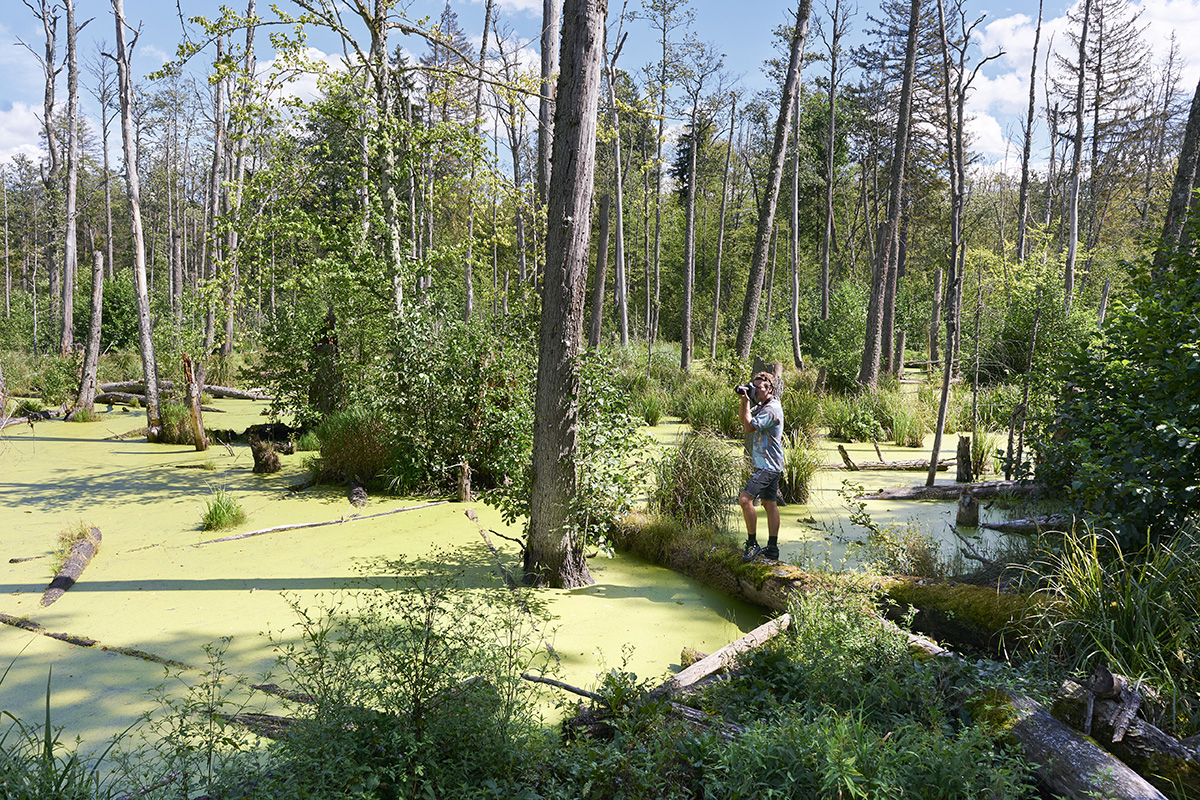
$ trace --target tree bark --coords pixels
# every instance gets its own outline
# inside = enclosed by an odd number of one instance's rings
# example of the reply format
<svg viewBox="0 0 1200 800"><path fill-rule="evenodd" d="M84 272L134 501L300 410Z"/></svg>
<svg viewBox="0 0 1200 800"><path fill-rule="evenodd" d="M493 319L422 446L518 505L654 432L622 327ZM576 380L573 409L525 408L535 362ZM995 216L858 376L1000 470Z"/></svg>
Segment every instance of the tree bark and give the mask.
<svg viewBox="0 0 1200 800"><path fill-rule="evenodd" d="M541 34L541 76L539 106L539 122L537 152L538 161L537 166L538 200L543 208L548 205L551 173L551 158L554 133L556 81L559 63L559 48L562 0L543 0L543 26Z"/></svg>
<svg viewBox="0 0 1200 800"><path fill-rule="evenodd" d="M1064 307L1069 311L1075 286L1076 259L1079 234L1079 198L1081 190L1082 157L1084 125L1084 90L1087 65L1086 48L1091 8L1091 0L1085 0L1079 44L1079 54L1075 111L1075 124L1068 215L1069 224L1068 239L1068 247L1064 271Z"/></svg>
<svg viewBox="0 0 1200 800"><path fill-rule="evenodd" d="M727 203L728 201L731 161L734 148L734 136L736 121L737 95L731 94L730 130L722 183L722 193L719 217L717 251L715 269L713 309L709 359L716 360L716 346L722 290L721 281L721 271L723 254Z"/></svg>
<svg viewBox="0 0 1200 800"><path fill-rule="evenodd" d="M40 605L46 607L54 603L69 589L74 585L97 552L101 542L101 530L93 526L88 529L85 537L76 542L72 547L69 555L43 594Z"/></svg>
<svg viewBox="0 0 1200 800"><path fill-rule="evenodd" d="M1165 216L1161 243L1155 255L1153 269L1156 276L1161 276L1166 268L1169 255L1180 243L1192 193L1196 186L1196 177L1200 163L1200 81L1198 83L1191 105L1170 200Z"/></svg>
<svg viewBox="0 0 1200 800"><path fill-rule="evenodd" d="M866 333L858 381L864 386L875 387L878 383L889 277L895 263L905 165L907 155L916 57L916 42L920 19L921 0L912 0L904 69L889 184L888 216L879 231L868 307Z"/></svg>
<svg viewBox="0 0 1200 800"><path fill-rule="evenodd" d="M76 26L74 0L62 0L66 12L67 34L68 103L67 114L67 146L66 159L67 173L62 294L62 319L60 349L65 355L74 347L74 296L78 257L77 235L78 221L77 204L79 161L78 61L76 47L77 33L82 26Z"/></svg>
<svg viewBox="0 0 1200 800"><path fill-rule="evenodd" d="M206 436L201 412L200 397L203 391L202 376L198 379L191 358L186 352L182 356L185 387L185 404L188 409L194 445L197 451L204 451L208 449L209 444Z"/></svg>
<svg viewBox="0 0 1200 800"><path fill-rule="evenodd" d="M584 555L582 537L570 518L570 508L577 491L578 397L580 383L577 362L582 332L582 315L590 235L600 71L607 0L566 0L556 107L542 313L539 340L539 360L536 386L530 521L524 561L525 582L533 585L569 588L593 583Z"/></svg>
<svg viewBox="0 0 1200 800"><path fill-rule="evenodd" d="M739 358L744 361L749 358L755 330L761 293L761 286L766 270L770 241L774 230L776 209L783 171L785 152L792 115L798 95L804 50L812 4L810 0L799 0L790 48L791 54L780 103L766 187L761 204L753 254L748 276L745 300L735 349Z"/></svg>
<svg viewBox="0 0 1200 800"><path fill-rule="evenodd" d="M130 72L130 51L136 44L137 35L127 49L125 40L126 25L123 8L123 0L111 0L116 26L118 78L127 187L130 210L135 263L134 270L140 348L146 388L146 403L148 438L150 442L157 442L161 435L162 424L160 416L157 373L151 324L146 269L145 246L141 213L140 189L132 117L133 94L134 89Z"/></svg>
<svg viewBox="0 0 1200 800"><path fill-rule="evenodd" d="M614 131L613 157L614 163L614 184L615 242L614 257L615 261L614 288L619 339L622 349L629 346L629 316L628 307L629 295L625 249L625 239L623 205L624 178L621 151L621 130L615 90L615 64L625 38L619 34L617 47L611 58L605 53L605 68L608 78L611 124Z"/></svg>
<svg viewBox="0 0 1200 800"><path fill-rule="evenodd" d="M103 294L104 282L104 258L98 250L93 253L94 263L92 274L92 294L89 330L80 388L76 403L76 409L85 409L89 412L93 411L96 392L97 370L101 339Z"/></svg>

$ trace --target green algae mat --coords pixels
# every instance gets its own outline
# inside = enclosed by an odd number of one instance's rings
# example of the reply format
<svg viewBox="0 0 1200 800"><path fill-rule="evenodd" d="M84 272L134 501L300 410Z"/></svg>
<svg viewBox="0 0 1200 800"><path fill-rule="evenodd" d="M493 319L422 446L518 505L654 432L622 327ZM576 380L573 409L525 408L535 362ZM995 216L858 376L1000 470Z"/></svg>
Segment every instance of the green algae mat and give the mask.
<svg viewBox="0 0 1200 800"><path fill-rule="evenodd" d="M480 534L480 527L514 538L521 533L504 525L497 512L482 504L445 503L439 498L374 497L365 509L352 508L343 489L319 486L293 493L287 487L305 481L304 454L283 456L281 473L254 475L248 446L216 444L203 454L188 446L150 445L142 438L114 439L145 425L143 414L116 409L89 423L46 422L6 429L0 439L0 611L11 624L0 625L0 670L13 663L0 688L0 708L35 724L44 718L47 681L52 672L52 716L68 740L81 736L86 749L100 747L156 705L151 691L184 665L203 668L207 645L220 644L227 670L254 683L274 666L274 650L266 634L291 637L296 619L291 603L313 608L382 576L397 562L460 573L464 585L494 585L501 566L519 570L519 549L505 538L490 536L495 554ZM676 670L683 646L713 651L762 622L762 612L727 598L677 574L625 556L589 562L596 585L575 590L537 593L548 619L538 627L561 661L559 678L577 686L594 686L599 674L622 665L626 642L634 646L624 668L654 680ZM59 532L82 521L102 530L100 550L65 596L44 608L41 596L52 578L50 560ZM203 508L219 488L233 494L248 513L243 525L219 533L200 530ZM206 416L209 427L239 430L262 420L263 403L216 401L227 413ZM340 524L289 530L207 544L200 542L272 527L338 520ZM365 519L351 518L408 508L414 509ZM468 506L478 515L478 525L465 515Z"/></svg>

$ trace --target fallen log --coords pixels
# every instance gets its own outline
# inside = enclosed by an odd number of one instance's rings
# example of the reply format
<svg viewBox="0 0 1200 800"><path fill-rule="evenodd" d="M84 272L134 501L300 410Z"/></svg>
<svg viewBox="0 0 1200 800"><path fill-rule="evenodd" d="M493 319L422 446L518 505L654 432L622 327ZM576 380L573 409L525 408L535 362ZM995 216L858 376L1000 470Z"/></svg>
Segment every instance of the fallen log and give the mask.
<svg viewBox="0 0 1200 800"><path fill-rule="evenodd" d="M1031 699L1001 689L972 697L967 703L975 719L987 721L1004 732L1022 748L1028 760L1034 765L1040 781L1053 795L1071 798L1089 798L1102 797L1108 800L1168 800L1158 789L1120 760L1104 750L1093 740L1082 735L1053 717L1046 709Z"/></svg>
<svg viewBox="0 0 1200 800"><path fill-rule="evenodd" d="M1069 680L1064 682L1051 705L1050 713L1058 720L1090 735L1102 747L1139 773L1165 793L1183 792L1182 797L1200 798L1200 759L1195 750L1140 717L1124 718L1123 709L1127 707L1119 701L1094 692L1076 681Z"/></svg>
<svg viewBox="0 0 1200 800"><path fill-rule="evenodd" d="M98 550L102 538L99 527L92 526L88 528L86 535L74 543L66 560L43 594L40 605L46 607L54 603L75 584Z"/></svg>
<svg viewBox="0 0 1200 800"><path fill-rule="evenodd" d="M737 655L760 645L788 628L790 621L790 615L785 613L780 616L763 624L736 640L700 660L673 676L656 689L651 692L651 696L669 696L692 685L714 673L727 667Z"/></svg>
<svg viewBox="0 0 1200 800"><path fill-rule="evenodd" d="M343 524L348 522L361 521L408 511L422 509L445 504L450 501L435 501L363 516L353 514L343 518L324 522L289 524L199 542L192 546L199 546L238 540L271 533L300 529L320 527ZM137 550L160 546L156 544L141 548L134 548Z"/></svg>
<svg viewBox="0 0 1200 800"><path fill-rule="evenodd" d="M274 398L260 392L221 386L204 385L204 393L215 398L250 400L270 400ZM99 384L97 388L101 392L130 392L145 393L145 382L140 380ZM170 391L176 388L174 381L159 381L159 389Z"/></svg>
<svg viewBox="0 0 1200 800"><path fill-rule="evenodd" d="M63 416L65 410L61 408L56 409L47 409L40 411L34 412L26 416L8 419L0 421L0 430L10 427L23 424L28 424L32 427L34 422L57 418Z"/></svg>
<svg viewBox="0 0 1200 800"><path fill-rule="evenodd" d="M846 470L857 471L861 470L888 471L927 471L930 465L930 459L906 459L908 460L849 462L854 464L853 468L845 463L837 463L833 462L821 464L818 469L831 470ZM953 457L938 460L938 471L945 471L957 462ZM845 459L849 460L848 454Z"/></svg>
<svg viewBox="0 0 1200 800"><path fill-rule="evenodd" d="M0 623L41 635L81 647L91 647L96 645L99 641L86 637L68 633L49 631L36 622L22 617L15 617L0 612Z"/></svg>
<svg viewBox="0 0 1200 800"><path fill-rule="evenodd" d="M836 581L855 591L877 591L886 599L885 613L899 620L908 608L919 609L912 626L928 635L953 642L957 646L998 652L1024 640L1029 612L1044 602L1040 596L999 591L995 588L904 576L874 577L868 582L858 575L815 575L782 562L742 562L740 551L728 536L705 537L682 534L670 525L646 520L642 515L631 515L609 529L610 538L617 547L687 575L722 592L776 612L787 612L790 593L829 585Z"/></svg>
<svg viewBox="0 0 1200 800"><path fill-rule="evenodd" d="M1035 494L1040 487L1035 484L1025 484L1015 480L1005 481L1004 480L966 484L943 484L928 486L895 487L865 493L859 496L869 499L912 500L942 500L957 499L964 489L969 489L975 498L988 498L1006 494L1015 496Z"/></svg>
<svg viewBox="0 0 1200 800"><path fill-rule="evenodd" d="M1032 535L1047 530L1069 530L1072 526L1074 521L1071 517L1064 515L1050 515L1041 517L983 523L980 527L1008 534L1021 534Z"/></svg>
<svg viewBox="0 0 1200 800"><path fill-rule="evenodd" d="M99 404L114 405L120 404L132 406L144 406L145 402L145 395L119 392L106 392L96 396L94 402ZM224 410L208 406L200 406L201 411L208 413L228 413Z"/></svg>

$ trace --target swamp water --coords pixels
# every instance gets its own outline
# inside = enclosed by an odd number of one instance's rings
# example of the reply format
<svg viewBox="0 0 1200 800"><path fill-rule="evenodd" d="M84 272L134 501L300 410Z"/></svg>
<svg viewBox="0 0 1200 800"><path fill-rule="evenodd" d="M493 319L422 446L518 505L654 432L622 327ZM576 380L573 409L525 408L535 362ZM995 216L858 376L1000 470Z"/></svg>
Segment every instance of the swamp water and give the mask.
<svg viewBox="0 0 1200 800"><path fill-rule="evenodd" d="M467 586L495 585L498 562L460 503L444 503L369 519L345 518L425 505L429 499L377 497L361 512L351 507L342 488L315 487L293 494L286 487L305 481L304 454L282 456L283 471L272 475L254 475L248 446L216 444L201 454L189 446L148 445L143 438L110 439L145 426L144 413L115 409L91 423L45 422L6 429L0 439L0 613L39 624L43 630L97 641L89 647L0 624L0 672L12 663L0 687L0 708L33 725L44 719L47 682L52 673L51 715L67 742L79 736L85 751L100 747L155 706L153 687L175 683L164 666L130 651L203 669L206 645L221 642L226 671L254 684L273 668L275 654L266 633L290 642L298 638L292 602L307 608L331 605L335 596L389 573L389 565L402 560L410 570L452 568ZM655 683L678 669L681 647L711 652L763 622L763 613L669 571L621 554L588 562L596 585L575 590L539 592L538 599L550 619L539 626L561 660L557 678L590 689L605 671L619 666ZM849 472L820 472L810 505L783 507L782 559L838 565L854 560L846 545L863 535L846 521L847 509L837 491ZM41 608L42 593L51 579L49 555L59 532L82 521L101 528L103 545L78 582L52 606ZM953 520L954 503L866 503L876 522L924 523L935 535ZM200 516L218 488L233 494L248 514L245 523L220 533L200 531ZM206 420L214 428L241 430L262 420L263 403L223 400ZM852 478L868 488L924 482L922 473L858 472ZM200 544L216 538L275 526L346 519L342 524L277 532L232 541ZM506 526L493 508L471 503L482 527L516 539L520 530ZM505 538L491 537L502 565L519 572L520 550ZM664 448L677 440L683 426L664 424L648 430ZM854 459L874 458L870 444L847 446ZM887 458L912 458L917 450L884 448ZM738 543L744 538L737 508L731 517ZM184 669L184 680L199 681L200 671ZM547 695L547 714L560 695ZM760 517L760 537L765 541L766 521Z"/></svg>

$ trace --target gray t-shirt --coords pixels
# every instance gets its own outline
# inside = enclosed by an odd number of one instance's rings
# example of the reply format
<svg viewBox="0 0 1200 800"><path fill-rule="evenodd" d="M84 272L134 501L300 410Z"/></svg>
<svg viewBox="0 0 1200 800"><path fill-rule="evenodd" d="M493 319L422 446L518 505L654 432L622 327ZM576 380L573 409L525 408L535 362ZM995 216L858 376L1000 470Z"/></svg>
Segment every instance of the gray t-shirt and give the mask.
<svg viewBox="0 0 1200 800"><path fill-rule="evenodd" d="M784 457L782 443L784 425L783 412L780 402L777 398L773 398L763 406L752 411L751 422L754 430L751 434L751 459L754 469L767 469L779 472L784 471Z"/></svg>

